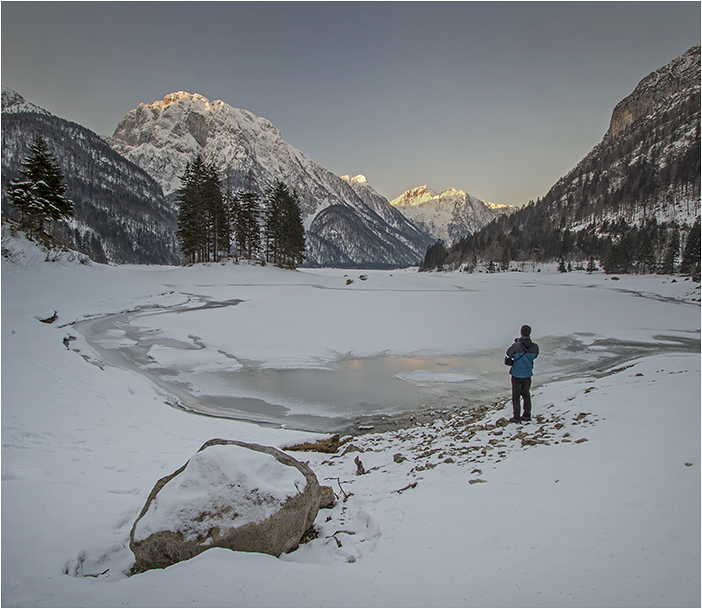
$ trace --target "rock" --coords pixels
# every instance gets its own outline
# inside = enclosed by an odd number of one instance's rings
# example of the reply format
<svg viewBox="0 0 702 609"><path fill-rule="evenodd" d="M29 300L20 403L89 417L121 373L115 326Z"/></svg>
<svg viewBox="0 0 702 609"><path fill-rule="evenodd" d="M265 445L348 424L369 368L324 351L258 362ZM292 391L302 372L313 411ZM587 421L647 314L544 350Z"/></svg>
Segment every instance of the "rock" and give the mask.
<svg viewBox="0 0 702 609"><path fill-rule="evenodd" d="M308 466L275 448L229 440L214 439L207 442L184 466L156 483L130 533L130 547L136 558L133 573L166 566L189 559L211 547L220 547L238 551L258 552L279 556L296 548L305 532L312 527L320 505L321 491L316 477Z"/></svg>
<svg viewBox="0 0 702 609"><path fill-rule="evenodd" d="M287 451L310 451L324 453L336 453L340 445L341 445L340 436L337 434L330 438L322 439L312 443L305 443L283 448Z"/></svg>
<svg viewBox="0 0 702 609"><path fill-rule="evenodd" d="M47 318L43 319L39 319L40 322L47 324L52 324L57 320L58 316L56 311L54 311L53 315Z"/></svg>
<svg viewBox="0 0 702 609"><path fill-rule="evenodd" d="M496 421L495 425L499 427L506 427L510 424L509 423L508 419L504 418L501 418Z"/></svg>
<svg viewBox="0 0 702 609"><path fill-rule="evenodd" d="M354 462L356 465L356 474L360 476L361 475L363 475L367 473L361 461L359 456L356 456Z"/></svg>
<svg viewBox="0 0 702 609"><path fill-rule="evenodd" d="M336 496L331 486L320 486L320 496L319 509L329 509L333 508L336 503Z"/></svg>
<svg viewBox="0 0 702 609"><path fill-rule="evenodd" d="M401 462L408 460L400 453L396 453L393 457L393 461L396 463L403 463Z"/></svg>

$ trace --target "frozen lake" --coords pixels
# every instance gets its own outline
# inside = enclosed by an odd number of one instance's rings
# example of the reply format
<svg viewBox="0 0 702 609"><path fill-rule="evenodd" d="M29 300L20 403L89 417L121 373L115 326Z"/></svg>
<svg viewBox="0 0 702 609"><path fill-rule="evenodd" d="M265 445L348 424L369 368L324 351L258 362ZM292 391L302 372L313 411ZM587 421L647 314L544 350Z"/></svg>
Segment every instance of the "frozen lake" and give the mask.
<svg viewBox="0 0 702 609"><path fill-rule="evenodd" d="M74 325L107 364L129 369L149 378L170 396L171 405L205 415L238 419L291 428L327 432L348 432L395 427L416 420L510 396L508 369L502 362L509 341L494 349L478 348L455 353L417 351L399 355L383 353L362 357L330 351L324 357L302 354L285 364L253 359L239 352L232 326L238 322L238 308L244 300L233 298L220 300L193 295L187 305L163 309L146 309L82 321ZM604 338L585 332L570 335L535 337L542 351L536 365L534 388L555 379L599 374L617 364L645 354L684 351L699 352L699 339L661 335L646 343ZM204 325L212 333L207 337L188 332ZM230 341L213 339L232 333Z"/></svg>

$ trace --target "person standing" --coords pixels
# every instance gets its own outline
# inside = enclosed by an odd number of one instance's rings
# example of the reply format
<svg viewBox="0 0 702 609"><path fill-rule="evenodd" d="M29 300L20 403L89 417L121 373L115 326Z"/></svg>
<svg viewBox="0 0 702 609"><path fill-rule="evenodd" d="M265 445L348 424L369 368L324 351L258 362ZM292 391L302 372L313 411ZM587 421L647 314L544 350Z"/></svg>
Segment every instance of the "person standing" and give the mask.
<svg viewBox="0 0 702 609"><path fill-rule="evenodd" d="M506 353L507 357L513 361L510 370L512 389L513 418L509 421L517 423L531 421L531 408L532 408L530 391L532 382L534 360L539 356L539 346L531 340L531 327L524 324L521 328L521 336L515 340L514 344L510 346ZM523 400L523 411L520 416L522 398Z"/></svg>

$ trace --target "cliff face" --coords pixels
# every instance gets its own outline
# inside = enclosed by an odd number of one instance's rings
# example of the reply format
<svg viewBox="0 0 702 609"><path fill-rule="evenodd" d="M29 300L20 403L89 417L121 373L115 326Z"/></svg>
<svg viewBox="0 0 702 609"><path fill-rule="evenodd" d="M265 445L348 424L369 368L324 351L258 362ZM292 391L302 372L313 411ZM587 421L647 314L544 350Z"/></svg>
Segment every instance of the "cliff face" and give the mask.
<svg viewBox="0 0 702 609"><path fill-rule="evenodd" d="M669 108L686 100L692 91L700 89L700 45L697 45L662 68L652 73L641 81L630 95L619 103L613 111L609 128L604 140L612 140L620 135L635 123L653 114L657 108L663 105Z"/></svg>

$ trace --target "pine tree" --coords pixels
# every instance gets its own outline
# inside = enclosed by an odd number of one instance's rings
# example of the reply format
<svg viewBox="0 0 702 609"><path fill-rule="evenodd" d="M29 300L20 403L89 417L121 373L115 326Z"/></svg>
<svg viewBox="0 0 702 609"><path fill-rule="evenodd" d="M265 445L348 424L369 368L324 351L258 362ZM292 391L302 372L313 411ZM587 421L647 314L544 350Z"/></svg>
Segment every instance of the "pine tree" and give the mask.
<svg viewBox="0 0 702 609"><path fill-rule="evenodd" d="M181 178L182 186L177 192L177 204L179 208L176 233L185 259L191 263L217 260L221 254L227 255L230 247L230 222L216 171L212 165L205 163L199 155L193 163L189 164Z"/></svg>
<svg viewBox="0 0 702 609"><path fill-rule="evenodd" d="M676 263L680 250L680 235L678 226L675 224L669 238L662 265L662 272L665 274L671 274L675 273L676 267Z"/></svg>
<svg viewBox="0 0 702 609"><path fill-rule="evenodd" d="M680 271L682 274L693 275L699 279L700 273L701 254L700 233L700 222L698 218L689 233L680 265Z"/></svg>
<svg viewBox="0 0 702 609"><path fill-rule="evenodd" d="M304 260L304 254L306 247L305 233L298 201L296 195L290 192L282 182L278 182L268 193L265 227L265 234L267 257L269 261L284 267L293 268Z"/></svg>
<svg viewBox="0 0 702 609"><path fill-rule="evenodd" d="M234 222L235 247L248 259L253 259L260 254L261 246L261 228L260 224L261 210L260 196L255 189L252 174L248 174L246 189L238 194L236 198L236 216Z"/></svg>
<svg viewBox="0 0 702 609"><path fill-rule="evenodd" d="M595 272L597 269L597 265L593 257L592 256L589 260L586 270L589 273Z"/></svg>
<svg viewBox="0 0 702 609"><path fill-rule="evenodd" d="M48 146L40 131L37 130L29 148L30 156L22 163L23 167L19 178L11 183L7 189L9 201L20 214L21 224L32 236L46 238L45 223L71 217L74 213L74 205L66 196L66 187L64 183L64 176L59 166L53 159Z"/></svg>

